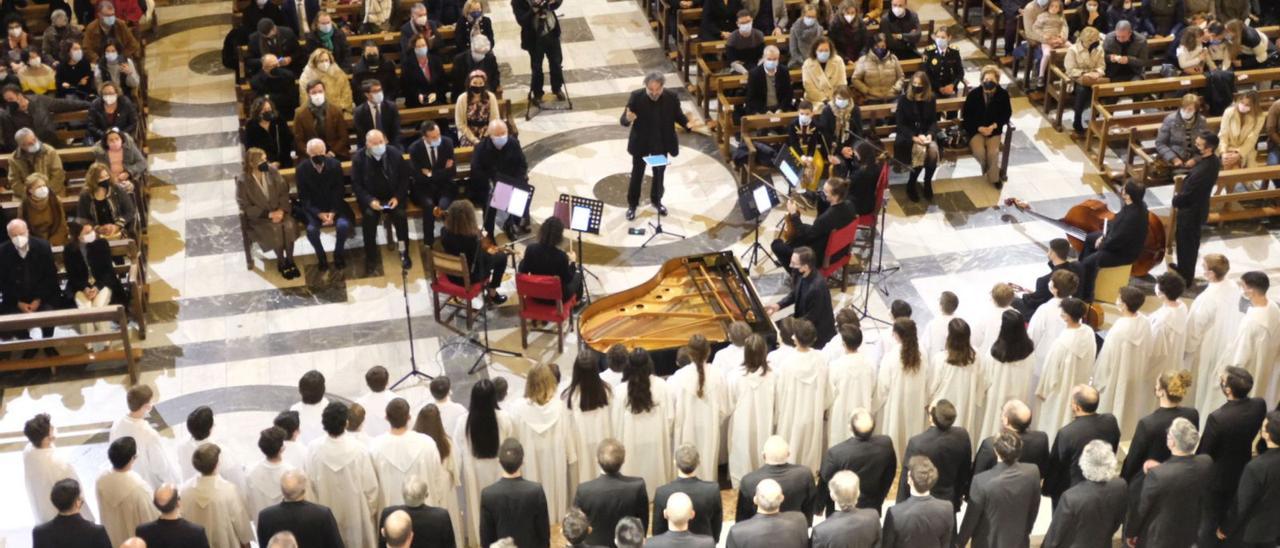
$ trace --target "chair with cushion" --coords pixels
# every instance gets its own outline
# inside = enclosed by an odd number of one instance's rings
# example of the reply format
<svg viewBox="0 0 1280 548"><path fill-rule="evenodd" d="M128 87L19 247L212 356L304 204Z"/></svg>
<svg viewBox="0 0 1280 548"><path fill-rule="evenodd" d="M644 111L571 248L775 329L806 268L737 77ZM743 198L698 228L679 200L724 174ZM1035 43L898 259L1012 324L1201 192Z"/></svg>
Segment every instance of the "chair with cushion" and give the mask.
<svg viewBox="0 0 1280 548"><path fill-rule="evenodd" d="M439 249L431 249L427 268L432 295L435 319L439 323L443 323L441 316L442 308L450 306L465 309L467 330L472 328L477 310L471 306L472 301L484 291L485 281L472 281L470 277L470 269L465 256L449 254ZM442 294L448 297L443 303L439 300ZM462 283L457 283L456 279L460 279Z"/></svg>
<svg viewBox="0 0 1280 548"><path fill-rule="evenodd" d="M531 329L527 326L529 321L539 321L555 323L557 327L556 332L558 336L558 352L563 353L564 327L567 322L572 331L572 312L577 300L576 295L565 299L562 292L561 280L558 276L525 274L516 275L517 293L520 299L520 319L522 347L528 348L527 335Z"/></svg>

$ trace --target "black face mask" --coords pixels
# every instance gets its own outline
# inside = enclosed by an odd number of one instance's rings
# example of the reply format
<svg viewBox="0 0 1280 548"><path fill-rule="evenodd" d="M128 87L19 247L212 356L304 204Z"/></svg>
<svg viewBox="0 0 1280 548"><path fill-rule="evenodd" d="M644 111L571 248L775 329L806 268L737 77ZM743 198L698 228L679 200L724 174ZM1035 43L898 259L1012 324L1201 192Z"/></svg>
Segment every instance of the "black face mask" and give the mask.
<svg viewBox="0 0 1280 548"><path fill-rule="evenodd" d="M376 54L371 55L367 54L363 56L366 64L373 65L378 65L380 61L380 56Z"/></svg>
<svg viewBox="0 0 1280 548"><path fill-rule="evenodd" d="M268 121L275 121L277 118L277 113L274 111L269 111L262 114L262 119Z"/></svg>
<svg viewBox="0 0 1280 548"><path fill-rule="evenodd" d="M268 172L270 168L269 163L267 162L263 162L258 165L258 170L262 172Z"/></svg>
<svg viewBox="0 0 1280 548"><path fill-rule="evenodd" d="M913 92L919 93L923 92L925 90L925 86L916 84L911 85Z"/></svg>
<svg viewBox="0 0 1280 548"><path fill-rule="evenodd" d="M101 188L105 189L109 189L111 185L111 182L109 178L105 179L103 179L98 182L98 186Z"/></svg>
<svg viewBox="0 0 1280 548"><path fill-rule="evenodd" d="M484 86L480 86L473 85L469 86L469 91L472 93L480 93L484 90Z"/></svg>
<svg viewBox="0 0 1280 548"><path fill-rule="evenodd" d="M997 86L996 82L992 81L984 81L981 86L986 90L990 91L995 89Z"/></svg>
<svg viewBox="0 0 1280 548"><path fill-rule="evenodd" d="M313 156L309 159L314 165L315 167L320 168L325 162L325 156L321 155Z"/></svg>

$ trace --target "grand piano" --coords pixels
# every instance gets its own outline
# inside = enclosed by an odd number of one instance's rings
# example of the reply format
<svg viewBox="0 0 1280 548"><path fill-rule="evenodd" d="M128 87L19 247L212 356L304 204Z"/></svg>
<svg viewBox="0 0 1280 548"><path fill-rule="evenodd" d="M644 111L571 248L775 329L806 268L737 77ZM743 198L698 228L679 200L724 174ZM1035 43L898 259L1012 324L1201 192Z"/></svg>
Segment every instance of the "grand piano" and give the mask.
<svg viewBox="0 0 1280 548"><path fill-rule="evenodd" d="M732 252L725 251L680 257L666 261L655 276L638 286L598 299L581 312L579 333L588 348L602 355L614 344L621 344L628 349L643 348L650 352L655 362L655 374L666 376L676 371L676 352L693 334L703 334L716 350L728 344L728 326L739 319L749 324L754 332L762 335L773 347L777 330L766 314L757 292L747 273Z"/></svg>

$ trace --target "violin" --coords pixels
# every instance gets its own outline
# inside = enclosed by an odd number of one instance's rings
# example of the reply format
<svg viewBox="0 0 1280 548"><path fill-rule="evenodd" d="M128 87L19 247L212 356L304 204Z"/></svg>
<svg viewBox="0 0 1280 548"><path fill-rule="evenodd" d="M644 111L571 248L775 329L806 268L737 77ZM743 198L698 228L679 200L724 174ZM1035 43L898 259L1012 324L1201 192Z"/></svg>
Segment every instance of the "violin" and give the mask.
<svg viewBox="0 0 1280 548"><path fill-rule="evenodd" d="M1082 251L1086 237L1089 233L1103 230L1106 223L1114 219L1115 215L1102 200L1088 199L1070 208L1063 218L1055 219L1034 211L1029 204L1016 198L1009 198L1004 201L1005 206L1012 206L1025 213L1063 229L1072 247L1078 252ZM1132 266L1132 275L1139 277L1147 275L1153 268L1163 260L1166 247L1166 231L1160 217L1148 211L1148 227L1146 239L1141 252Z"/></svg>

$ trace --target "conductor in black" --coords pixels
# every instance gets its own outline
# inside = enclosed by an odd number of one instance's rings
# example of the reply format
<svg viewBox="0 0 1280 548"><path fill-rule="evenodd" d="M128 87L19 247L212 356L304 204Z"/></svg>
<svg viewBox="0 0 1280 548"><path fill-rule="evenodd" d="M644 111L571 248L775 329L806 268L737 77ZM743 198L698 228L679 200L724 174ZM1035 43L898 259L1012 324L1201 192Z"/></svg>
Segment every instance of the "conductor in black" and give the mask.
<svg viewBox="0 0 1280 548"><path fill-rule="evenodd" d="M689 121L682 111L680 102L675 93L664 89L665 79L661 72L649 72L644 79L644 89L633 91L620 120L621 125L631 128L627 150L633 159L631 174L627 197L628 201L627 220L634 220L646 166L645 157L655 155L678 156L679 144L675 131L676 124L689 133ZM650 198L659 215L667 215L667 209L661 204L665 166L654 166Z"/></svg>

